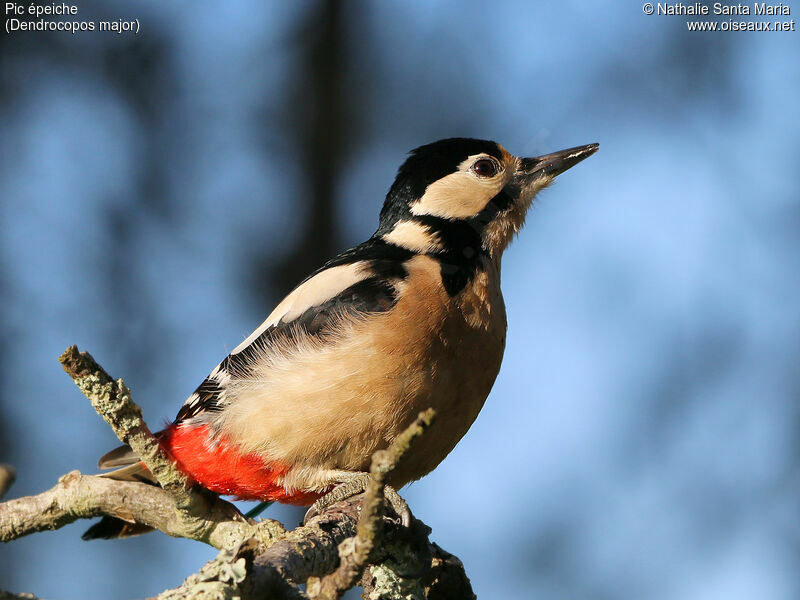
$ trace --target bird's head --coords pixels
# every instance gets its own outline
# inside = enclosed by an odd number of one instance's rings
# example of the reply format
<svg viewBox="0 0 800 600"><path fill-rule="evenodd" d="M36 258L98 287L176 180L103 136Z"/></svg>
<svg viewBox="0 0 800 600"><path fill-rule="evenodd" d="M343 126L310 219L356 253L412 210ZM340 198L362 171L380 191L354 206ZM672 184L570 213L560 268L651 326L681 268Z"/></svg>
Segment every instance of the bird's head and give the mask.
<svg viewBox="0 0 800 600"><path fill-rule="evenodd" d="M525 216L536 194L552 182L555 177L595 152L599 144L589 144L533 158L517 158L495 142L465 138L450 138L416 148L401 167L383 205L378 233L391 242L418 252L433 252L457 244L464 246L480 244L484 251L498 258L524 223Z"/></svg>

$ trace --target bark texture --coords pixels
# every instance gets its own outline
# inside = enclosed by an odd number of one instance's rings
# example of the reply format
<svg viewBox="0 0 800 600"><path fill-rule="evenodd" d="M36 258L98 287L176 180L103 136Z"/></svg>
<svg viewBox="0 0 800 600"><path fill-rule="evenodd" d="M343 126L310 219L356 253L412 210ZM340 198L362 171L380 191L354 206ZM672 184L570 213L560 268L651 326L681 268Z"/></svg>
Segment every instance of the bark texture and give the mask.
<svg viewBox="0 0 800 600"><path fill-rule="evenodd" d="M246 519L235 506L194 485L176 469L149 430L123 381L112 379L89 354L71 346L60 358L63 367L122 442L134 448L161 486L115 480L73 472L64 475L53 488L36 495L0 503L0 541L7 542L32 533L57 529L80 519L109 516L156 529L171 536L196 540L220 549L220 553L177 588L163 592L158 599L250 599L260 598L334 600L359 583L364 587L364 597L373 600L475 598L460 560L429 541L430 529L416 518L407 526L387 515L385 497L386 479L435 417L433 410L424 411L390 447L373 455L370 480L365 492L332 505L297 528L288 532L278 521ZM0 464L0 495L7 491L14 479L14 469ZM35 598L0 591L0 599Z"/></svg>

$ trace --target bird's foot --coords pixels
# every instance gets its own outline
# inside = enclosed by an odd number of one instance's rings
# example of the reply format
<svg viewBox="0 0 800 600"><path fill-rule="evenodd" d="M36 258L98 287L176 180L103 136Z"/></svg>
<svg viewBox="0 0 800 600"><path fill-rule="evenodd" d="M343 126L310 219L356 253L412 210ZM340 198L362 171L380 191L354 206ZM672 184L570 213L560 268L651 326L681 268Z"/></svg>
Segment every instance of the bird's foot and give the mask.
<svg viewBox="0 0 800 600"><path fill-rule="evenodd" d="M311 518L320 514L329 506L364 492L371 477L369 473L356 473L353 477L341 483L316 501L307 512L304 519L304 524L308 522ZM385 498L399 518L402 526L409 527L411 522L411 513L407 503L392 487L387 485L383 488Z"/></svg>
<svg viewBox="0 0 800 600"><path fill-rule="evenodd" d="M410 509L407 503L398 493L393 487L387 485L384 489L384 496L400 519L400 524L407 529L411 524L411 514Z"/></svg>

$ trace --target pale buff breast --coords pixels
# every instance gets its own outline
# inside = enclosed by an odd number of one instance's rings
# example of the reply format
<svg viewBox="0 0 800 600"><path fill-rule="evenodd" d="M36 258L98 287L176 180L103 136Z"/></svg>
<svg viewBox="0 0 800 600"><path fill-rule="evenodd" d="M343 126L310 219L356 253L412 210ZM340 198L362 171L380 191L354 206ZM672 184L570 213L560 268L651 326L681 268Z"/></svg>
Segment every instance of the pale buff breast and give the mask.
<svg viewBox="0 0 800 600"><path fill-rule="evenodd" d="M415 418L418 412L433 406L438 418L397 472L393 482L398 487L431 471L453 448L477 417L499 370L505 341L506 321L497 268L489 260L457 297L451 300L442 287L439 263L422 255L407 263L409 276L401 286L413 286L414 293L401 293L397 305L390 311L347 323L335 340L306 339L298 345L265 350L253 381L230 383L227 393L231 405L217 417L215 425L244 451L259 453L267 460L295 466L286 478L293 488L324 488L335 470L366 471L373 451L384 447Z"/></svg>

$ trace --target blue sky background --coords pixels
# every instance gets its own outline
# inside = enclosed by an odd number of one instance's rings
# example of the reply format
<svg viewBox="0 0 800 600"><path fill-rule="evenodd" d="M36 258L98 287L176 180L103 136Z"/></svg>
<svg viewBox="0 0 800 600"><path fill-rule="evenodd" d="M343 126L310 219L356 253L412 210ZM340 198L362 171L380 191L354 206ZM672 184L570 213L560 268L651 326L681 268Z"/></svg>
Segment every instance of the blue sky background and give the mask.
<svg viewBox="0 0 800 600"><path fill-rule="evenodd" d="M77 2L81 19L140 18L139 35L17 33L0 37L0 302L0 458L20 471L10 497L41 492L69 469L93 472L97 457L116 444L112 434L61 370L55 358L72 342L90 351L113 376L125 378L152 427L174 416L181 402L216 363L261 321L290 286L268 267L303 255L314 187L308 149L333 133L318 125L333 115L338 134L321 163L329 165L334 210L323 220L335 252L371 235L382 199L408 149L439 138L462 135L495 139L517 155L534 155L597 140L602 149L541 194L520 237L505 256L503 274L510 332L503 369L484 410L464 440L435 472L404 490L414 512L433 529L432 539L462 559L478 596L565 599L788 599L800 596L800 470L800 192L799 33L688 33L683 17L645 16L639 3L347 2L332 24L322 3ZM198 569L215 551L199 544L155 534L123 541L83 543L80 523L0 547L0 588L52 598L133 598L154 595ZM335 98L313 82L307 57L326 25L338 36ZM302 513L276 506L268 514L294 525Z"/></svg>

